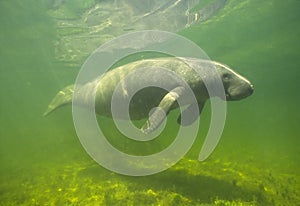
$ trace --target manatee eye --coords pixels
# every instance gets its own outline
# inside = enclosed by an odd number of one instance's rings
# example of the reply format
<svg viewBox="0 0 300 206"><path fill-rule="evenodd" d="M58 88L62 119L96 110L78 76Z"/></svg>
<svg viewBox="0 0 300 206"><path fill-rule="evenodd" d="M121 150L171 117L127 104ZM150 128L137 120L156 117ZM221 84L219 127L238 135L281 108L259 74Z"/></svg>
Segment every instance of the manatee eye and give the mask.
<svg viewBox="0 0 300 206"><path fill-rule="evenodd" d="M224 75L223 73L222 79L225 81L229 81L231 77L231 75L227 73L225 73Z"/></svg>

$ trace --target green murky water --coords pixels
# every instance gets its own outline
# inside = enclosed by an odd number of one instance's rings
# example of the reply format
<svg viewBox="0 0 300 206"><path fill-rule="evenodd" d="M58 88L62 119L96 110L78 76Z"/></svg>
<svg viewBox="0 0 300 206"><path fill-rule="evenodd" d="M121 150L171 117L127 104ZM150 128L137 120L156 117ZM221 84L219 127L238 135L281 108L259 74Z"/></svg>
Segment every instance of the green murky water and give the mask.
<svg viewBox="0 0 300 206"><path fill-rule="evenodd" d="M203 126L194 145L188 154L177 164L164 172L146 177L127 177L108 171L93 161L85 152L76 135L72 120L71 107L65 107L45 119L42 115L49 102L58 90L74 81L82 63L72 64L56 60L55 45L59 36L53 16L49 15L49 11L60 4L69 4L71 8L62 11L74 18L88 8L92 1L86 1L86 6L80 1L54 1L13 0L0 2L0 78L1 82L0 137L0 205L298 205L300 200L300 168L299 164L300 156L299 144L300 100L299 90L300 64L299 54L300 18L300 1L296 0L244 1L228 0L223 8L208 20L179 32L201 46L211 58L229 65L252 81L255 86L255 93L250 97L240 102L229 102L226 125L220 142L213 154L205 162L198 162L197 159L209 121L209 108L204 109L201 119ZM113 130L109 120L103 120L107 130ZM171 114L170 121L176 120L176 114ZM168 136L175 134L171 129Z"/></svg>

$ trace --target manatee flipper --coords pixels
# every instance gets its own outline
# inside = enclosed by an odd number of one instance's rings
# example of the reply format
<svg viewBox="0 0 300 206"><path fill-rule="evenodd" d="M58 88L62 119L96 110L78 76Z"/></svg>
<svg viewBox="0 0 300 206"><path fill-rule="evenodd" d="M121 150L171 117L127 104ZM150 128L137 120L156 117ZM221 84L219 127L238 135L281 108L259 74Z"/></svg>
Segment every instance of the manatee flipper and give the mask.
<svg viewBox="0 0 300 206"><path fill-rule="evenodd" d="M159 126L163 121L168 113L171 107L182 94L184 92L185 88L180 86L181 87L177 87L165 95L158 106L150 116L146 123L142 126L141 131L146 134L150 133L159 127Z"/></svg>
<svg viewBox="0 0 300 206"><path fill-rule="evenodd" d="M200 115L203 108L205 104L205 102L201 102L197 104L192 104L187 107L179 116L177 120L177 123L183 126L187 126L192 124L199 116ZM188 116L188 118L187 118L182 119L181 117L183 113L183 116ZM198 109L198 113L197 111Z"/></svg>
<svg viewBox="0 0 300 206"><path fill-rule="evenodd" d="M71 103L74 91L74 85L69 85L62 90L57 93L57 94L48 106L48 107L44 114L42 115L46 116L53 112L54 111L58 108L67 104Z"/></svg>

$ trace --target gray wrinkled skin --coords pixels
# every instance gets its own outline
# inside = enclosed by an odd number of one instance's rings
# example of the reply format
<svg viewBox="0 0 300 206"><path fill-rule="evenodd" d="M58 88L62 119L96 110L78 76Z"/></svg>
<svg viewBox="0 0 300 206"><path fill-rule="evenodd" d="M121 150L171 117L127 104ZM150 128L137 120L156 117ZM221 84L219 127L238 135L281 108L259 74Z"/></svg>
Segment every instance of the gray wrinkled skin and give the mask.
<svg viewBox="0 0 300 206"><path fill-rule="evenodd" d="M205 103L210 97L202 79L206 78L206 84L214 85L217 77L221 78L225 92L225 96L219 95L218 91L213 94L227 101L239 100L251 95L254 89L252 84L246 79L228 67L220 63L212 61L189 58L181 58L169 57L164 58L147 59L134 62L121 66L109 71L96 79L83 85L77 85L79 88L74 100L75 105L86 107L91 103L94 92L96 93L95 100L95 112L100 115L111 117L111 99L117 85L121 83L121 90L118 89L116 101L123 101L130 97L135 88L141 88L144 82L150 80L158 85L167 89L167 91L158 87L147 87L137 92L133 97L130 102L129 112L132 120L148 118L149 113L151 109L158 106L165 110L166 114L171 110L177 108L176 98L182 98L184 103L193 107L190 97L185 92L185 87L187 86L192 89L198 103L200 113ZM74 90L72 84L58 93L49 106L44 115L47 115L61 106L71 103ZM154 120L159 122L152 122L150 117L150 122L148 121L144 129L145 133L155 130L163 119ZM194 69L201 69L201 77ZM139 68L150 68L142 73ZM187 83L187 85L183 84L181 80ZM212 69L212 65L216 70ZM117 118L125 118L121 116ZM155 127L151 126L155 123Z"/></svg>

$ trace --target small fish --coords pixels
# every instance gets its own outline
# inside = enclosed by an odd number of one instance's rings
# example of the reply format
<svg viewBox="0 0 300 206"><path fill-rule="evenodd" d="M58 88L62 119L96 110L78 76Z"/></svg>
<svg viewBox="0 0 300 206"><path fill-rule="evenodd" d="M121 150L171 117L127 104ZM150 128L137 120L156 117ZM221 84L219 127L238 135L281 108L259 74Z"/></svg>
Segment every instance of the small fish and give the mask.
<svg viewBox="0 0 300 206"><path fill-rule="evenodd" d="M218 0L214 2L204 7L204 8L193 14L191 18L192 20L191 24L200 23L205 21L209 19L213 16L221 9L225 6L227 0Z"/></svg>

